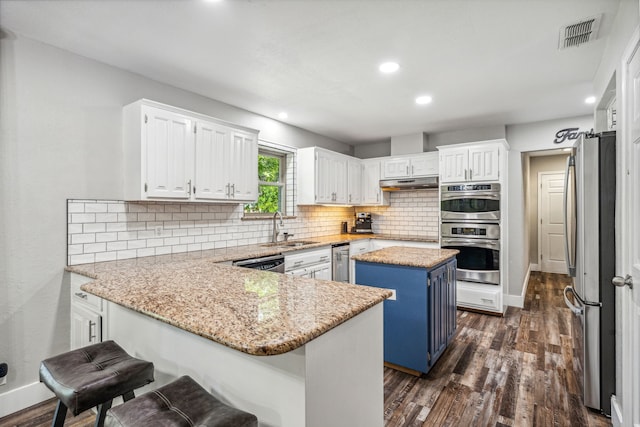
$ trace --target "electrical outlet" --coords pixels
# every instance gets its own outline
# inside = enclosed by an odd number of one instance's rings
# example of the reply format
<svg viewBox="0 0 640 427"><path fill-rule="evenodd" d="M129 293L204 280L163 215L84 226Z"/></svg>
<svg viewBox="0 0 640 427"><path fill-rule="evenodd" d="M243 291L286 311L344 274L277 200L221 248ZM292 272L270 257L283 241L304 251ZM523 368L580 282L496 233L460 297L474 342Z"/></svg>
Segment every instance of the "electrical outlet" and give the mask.
<svg viewBox="0 0 640 427"><path fill-rule="evenodd" d="M158 237L162 235L162 226L156 226L155 228L154 226L155 236L159 236Z"/></svg>
<svg viewBox="0 0 640 427"><path fill-rule="evenodd" d="M0 385L5 385L8 371L8 364L6 363L0 363Z"/></svg>

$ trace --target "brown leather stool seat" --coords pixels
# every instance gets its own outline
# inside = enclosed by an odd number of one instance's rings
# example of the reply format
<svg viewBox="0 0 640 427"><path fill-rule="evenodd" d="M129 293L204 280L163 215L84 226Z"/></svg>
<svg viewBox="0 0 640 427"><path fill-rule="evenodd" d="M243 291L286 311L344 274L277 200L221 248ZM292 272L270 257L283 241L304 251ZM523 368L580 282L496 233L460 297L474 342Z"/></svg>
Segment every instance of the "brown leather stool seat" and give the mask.
<svg viewBox="0 0 640 427"><path fill-rule="evenodd" d="M224 404L214 397L188 376L184 376L171 383L140 396L108 411L105 426L110 427L190 427L194 426L205 427L257 427L257 421L256 416Z"/></svg>
<svg viewBox="0 0 640 427"><path fill-rule="evenodd" d="M63 426L67 408L72 412L74 416L92 407L99 406L98 414L95 426L102 426L107 411L111 406L113 397L122 396L126 402L134 397L133 390L141 387L153 381L154 368L152 363L132 357L113 341L107 341L88 346L55 356L42 361L40 367L40 379L59 399L52 426Z"/></svg>

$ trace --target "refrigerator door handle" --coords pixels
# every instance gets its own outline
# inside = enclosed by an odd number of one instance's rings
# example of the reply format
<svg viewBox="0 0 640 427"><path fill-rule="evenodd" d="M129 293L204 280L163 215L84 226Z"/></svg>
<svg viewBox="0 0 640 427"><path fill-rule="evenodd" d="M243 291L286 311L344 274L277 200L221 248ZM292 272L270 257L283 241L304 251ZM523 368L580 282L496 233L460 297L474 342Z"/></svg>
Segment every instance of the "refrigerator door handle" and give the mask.
<svg viewBox="0 0 640 427"><path fill-rule="evenodd" d="M571 292L574 296L575 299L580 303L580 299L577 295L574 290L571 286L567 286L566 288L565 286L563 293L565 304L566 304L568 308L570 308L573 313L577 315L583 315L584 313L584 306L579 307L572 303L569 299L567 295L568 292Z"/></svg>
<svg viewBox="0 0 640 427"><path fill-rule="evenodd" d="M575 157L571 154L567 159L566 169L564 183L564 190L563 211L564 215L565 255L568 273L570 277L576 277L576 271L575 258L573 265L570 257L569 242L570 237L569 236L568 205L569 189L569 181L570 169L574 167L574 189L575 187Z"/></svg>

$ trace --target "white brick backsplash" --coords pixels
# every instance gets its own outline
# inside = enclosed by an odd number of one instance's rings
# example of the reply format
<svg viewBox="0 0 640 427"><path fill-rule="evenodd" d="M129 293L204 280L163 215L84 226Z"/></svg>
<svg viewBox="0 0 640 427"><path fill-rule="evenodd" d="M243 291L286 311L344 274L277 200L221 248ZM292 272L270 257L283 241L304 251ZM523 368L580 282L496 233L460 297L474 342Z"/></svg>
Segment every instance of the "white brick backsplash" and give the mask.
<svg viewBox="0 0 640 427"><path fill-rule="evenodd" d="M114 223L118 221L118 214L116 213L97 213L96 216L96 221L101 222L110 223Z"/></svg>
<svg viewBox="0 0 640 427"><path fill-rule="evenodd" d="M93 213L75 213L71 214L71 222L74 223L91 223L95 222L95 214Z"/></svg>
<svg viewBox="0 0 640 427"><path fill-rule="evenodd" d="M118 236L116 232L108 232L104 233L97 233L96 236L96 242L109 242L118 240Z"/></svg>
<svg viewBox="0 0 640 427"><path fill-rule="evenodd" d="M146 248L146 240L131 240L127 242L127 249L137 249Z"/></svg>
<svg viewBox="0 0 640 427"><path fill-rule="evenodd" d="M97 243L85 244L84 247L84 253L92 253L105 252L106 250L106 243L102 242L104 243Z"/></svg>
<svg viewBox="0 0 640 427"><path fill-rule="evenodd" d="M125 241L118 241L114 242L108 242L107 245L107 251L119 251L127 249L127 242Z"/></svg>
<svg viewBox="0 0 640 427"><path fill-rule="evenodd" d="M75 234L71 235L71 244L92 243L94 243L96 237L94 233L85 233L81 234Z"/></svg>
<svg viewBox="0 0 640 427"><path fill-rule="evenodd" d="M85 206L85 213L100 213L107 212L107 206L109 206L105 203L86 203Z"/></svg>
<svg viewBox="0 0 640 427"><path fill-rule="evenodd" d="M69 264L72 265L80 264L91 263L95 262L95 255L93 254L84 254L80 255L71 255L69 258Z"/></svg>
<svg viewBox="0 0 640 427"><path fill-rule="evenodd" d="M104 223L89 223L87 224L83 224L83 232L86 233L94 233L105 232L106 230L106 224Z"/></svg>
<svg viewBox="0 0 640 427"><path fill-rule="evenodd" d="M100 201L95 200L67 200L68 222L68 264L106 261L156 255L265 243L271 240L272 219L242 221L242 205L206 203ZM350 228L354 222L354 211L372 212L374 232L437 239L439 206L437 191L391 192L391 206L358 208L295 206L295 218L285 219L284 229L295 235L294 239L311 239L318 236L339 233L341 221L347 221ZM161 236L155 236L156 226L161 228Z"/></svg>
<svg viewBox="0 0 640 427"><path fill-rule="evenodd" d="M83 232L83 224L70 224L72 223L68 224L68 234L72 234L81 233Z"/></svg>
<svg viewBox="0 0 640 427"><path fill-rule="evenodd" d="M115 252L103 252L101 253L96 253L95 256L95 262L98 262L113 261L117 259L117 253Z"/></svg>

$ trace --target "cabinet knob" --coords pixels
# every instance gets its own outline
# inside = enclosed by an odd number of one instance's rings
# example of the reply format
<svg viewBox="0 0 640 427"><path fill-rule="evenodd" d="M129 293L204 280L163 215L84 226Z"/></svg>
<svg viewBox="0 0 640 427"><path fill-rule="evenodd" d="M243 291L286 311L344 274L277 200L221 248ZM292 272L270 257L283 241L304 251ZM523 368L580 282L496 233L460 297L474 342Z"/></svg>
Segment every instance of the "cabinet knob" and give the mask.
<svg viewBox="0 0 640 427"><path fill-rule="evenodd" d="M74 294L78 297L86 300L88 298L87 294L81 292L77 292Z"/></svg>

